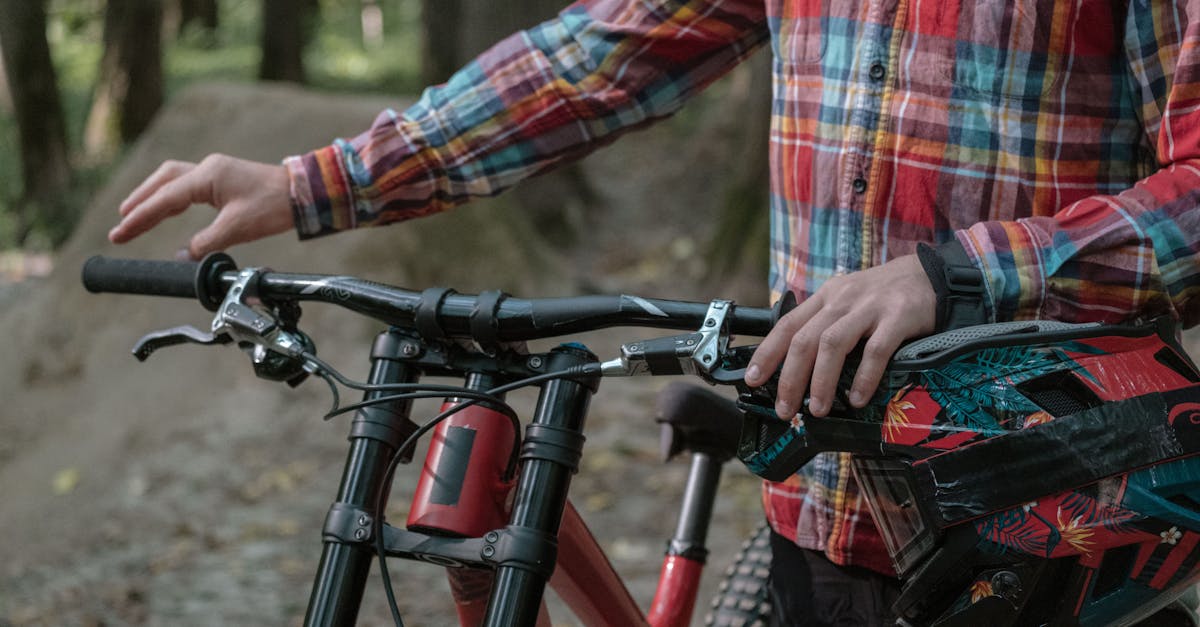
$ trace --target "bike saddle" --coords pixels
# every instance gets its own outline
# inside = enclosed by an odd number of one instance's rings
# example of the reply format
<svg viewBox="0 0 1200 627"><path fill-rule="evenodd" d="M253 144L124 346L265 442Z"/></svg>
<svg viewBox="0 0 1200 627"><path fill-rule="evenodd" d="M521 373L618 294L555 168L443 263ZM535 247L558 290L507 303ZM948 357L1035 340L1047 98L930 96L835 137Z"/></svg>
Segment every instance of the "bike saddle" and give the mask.
<svg viewBox="0 0 1200 627"><path fill-rule="evenodd" d="M742 413L734 401L720 395L708 388L684 382L672 382L659 393L656 403L656 421L662 425L661 450L664 462L686 450L713 455L719 461L723 462L733 457L742 427Z"/></svg>

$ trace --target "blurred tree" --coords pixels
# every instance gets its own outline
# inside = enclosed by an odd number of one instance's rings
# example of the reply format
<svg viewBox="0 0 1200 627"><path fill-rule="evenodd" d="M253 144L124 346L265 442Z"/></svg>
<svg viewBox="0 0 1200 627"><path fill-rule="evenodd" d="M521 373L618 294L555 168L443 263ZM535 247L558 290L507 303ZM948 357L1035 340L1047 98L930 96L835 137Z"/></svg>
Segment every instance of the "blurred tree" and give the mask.
<svg viewBox="0 0 1200 627"><path fill-rule="evenodd" d="M179 0L179 17L178 30L181 34L190 27L196 26L210 33L216 31L219 25L219 8L217 0Z"/></svg>
<svg viewBox="0 0 1200 627"><path fill-rule="evenodd" d="M769 232L769 132L771 106L771 76L770 55L760 52L733 72L727 92L708 114L718 132L715 141L720 146L721 155L694 155L698 159L722 159L725 166L716 194L721 200L716 228L707 248L701 252L709 263L709 280L718 280L730 277L746 263L764 271L768 267Z"/></svg>
<svg viewBox="0 0 1200 627"><path fill-rule="evenodd" d="M11 113L13 108L12 98L9 89L2 55L0 55L0 111L7 113ZM0 50L4 45L0 43Z"/></svg>
<svg viewBox="0 0 1200 627"><path fill-rule="evenodd" d="M421 6L422 40L421 82L430 85L442 83L456 70L462 65L466 58L460 49L459 38L462 16L462 0L422 0Z"/></svg>
<svg viewBox="0 0 1200 627"><path fill-rule="evenodd" d="M18 128L22 169L22 193L16 204L16 227L15 238L19 243L27 237L35 222L55 222L66 209L63 199L71 178L63 111L46 33L45 0L0 0L0 47Z"/></svg>
<svg viewBox="0 0 1200 627"><path fill-rule="evenodd" d="M472 58L504 37L522 29L526 29L554 16L568 4L563 0L514 0L506 2L497 2L493 0L460 0L462 4L461 34L457 39L461 61ZM426 0L426 4L441 5L441 0Z"/></svg>
<svg viewBox="0 0 1200 627"><path fill-rule="evenodd" d="M261 36L262 54L259 79L305 83L303 54L312 32L319 10L319 0L262 0L262 27Z"/></svg>
<svg viewBox="0 0 1200 627"><path fill-rule="evenodd" d="M422 80L427 84L436 84L444 81L462 65L505 37L519 30L531 27L556 15L565 5L564 0L511 0L507 2L496 2L492 0L421 0L422 36Z"/></svg>
<svg viewBox="0 0 1200 627"><path fill-rule="evenodd" d="M105 155L119 145L136 139L149 124L163 102L164 79L163 75L161 31L163 20L163 5L157 0L108 0L104 14L103 53L95 91L84 134L84 151L91 156Z"/></svg>
<svg viewBox="0 0 1200 627"><path fill-rule="evenodd" d="M363 47L370 50L379 48L384 42L384 31L383 10L378 0L362 0L360 12L360 19Z"/></svg>

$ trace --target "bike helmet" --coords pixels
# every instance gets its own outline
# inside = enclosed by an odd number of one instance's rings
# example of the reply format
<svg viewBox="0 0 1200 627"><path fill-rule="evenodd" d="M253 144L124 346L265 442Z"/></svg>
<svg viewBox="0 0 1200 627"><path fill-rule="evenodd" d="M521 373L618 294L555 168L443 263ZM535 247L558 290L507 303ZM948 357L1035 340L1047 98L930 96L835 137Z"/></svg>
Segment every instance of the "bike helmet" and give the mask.
<svg viewBox="0 0 1200 627"><path fill-rule="evenodd" d="M792 463L824 450L854 452L852 467L905 587L893 610L909 625L1102 625L1131 623L1165 606L1200 579L1200 456L1200 374L1179 344L1173 321L1163 319L1144 324L1117 325L1016 322L969 327L933 336L904 347L896 355L872 404L857 412L838 402L829 418L804 417L790 425Z"/></svg>

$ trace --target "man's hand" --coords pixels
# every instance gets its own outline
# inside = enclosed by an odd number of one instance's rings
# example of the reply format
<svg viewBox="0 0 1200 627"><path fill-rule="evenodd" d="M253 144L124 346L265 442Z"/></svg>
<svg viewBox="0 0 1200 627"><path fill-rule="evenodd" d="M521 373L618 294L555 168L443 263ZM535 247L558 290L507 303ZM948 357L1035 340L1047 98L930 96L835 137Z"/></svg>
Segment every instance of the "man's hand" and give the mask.
<svg viewBox="0 0 1200 627"><path fill-rule="evenodd" d="M782 362L775 410L781 419L789 419L799 410L807 388L810 398L808 409L815 416L825 416L829 411L846 355L865 339L864 352L849 395L852 406L863 407L873 395L892 354L907 339L930 334L934 331L936 316L936 295L916 255L910 255L893 260L880 266L830 279L813 295L782 318L756 350L747 369L746 382L752 386L762 385Z"/></svg>
<svg viewBox="0 0 1200 627"><path fill-rule="evenodd" d="M154 227L165 218L179 214L193 204L206 203L216 208L219 212L211 224L194 235L181 255L197 260L209 253L286 231L293 225L290 201L289 178L283 166L255 162L214 154L207 157L198 164L174 161L164 163L123 201L118 209L122 219L109 233L109 240L119 244L129 241Z"/></svg>

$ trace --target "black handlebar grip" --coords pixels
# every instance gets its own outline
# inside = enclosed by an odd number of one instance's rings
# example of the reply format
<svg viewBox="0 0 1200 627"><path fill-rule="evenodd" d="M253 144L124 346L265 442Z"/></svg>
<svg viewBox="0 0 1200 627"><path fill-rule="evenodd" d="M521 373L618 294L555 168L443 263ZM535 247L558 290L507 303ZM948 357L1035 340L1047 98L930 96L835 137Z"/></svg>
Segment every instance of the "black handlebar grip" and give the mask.
<svg viewBox="0 0 1200 627"><path fill-rule="evenodd" d="M201 263L186 261L166 261L112 258L101 256L93 256L84 263L82 270L82 281L87 290L94 293L106 292L196 298L196 277Z"/></svg>

